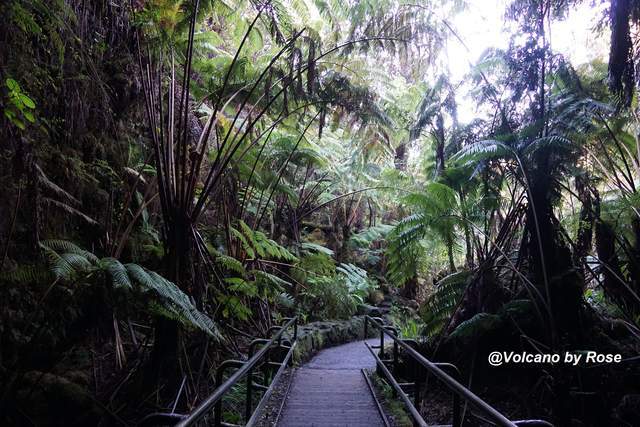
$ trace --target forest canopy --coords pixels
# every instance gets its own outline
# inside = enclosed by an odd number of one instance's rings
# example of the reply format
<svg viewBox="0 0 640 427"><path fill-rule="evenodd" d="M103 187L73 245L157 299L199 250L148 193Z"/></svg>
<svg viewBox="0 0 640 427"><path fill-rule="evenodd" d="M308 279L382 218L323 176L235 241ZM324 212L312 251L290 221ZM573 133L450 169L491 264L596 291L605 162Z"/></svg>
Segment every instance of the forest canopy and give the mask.
<svg viewBox="0 0 640 427"><path fill-rule="evenodd" d="M426 357L459 366L464 384L516 420L536 415L560 426L634 426L640 418L638 349L640 345L640 133L637 98L640 3L631 0L351 1L323 0L8 0L0 10L0 414L3 425L135 425L152 412L189 412L216 388L215 370L225 359L248 359L253 338L267 336L287 318L309 325L377 312ZM495 350L540 352L597 351L620 354L620 362L591 369L550 367L490 369L486 355ZM225 421L236 422L243 409L225 407ZM427 417L429 397L425 395L419 408Z"/></svg>

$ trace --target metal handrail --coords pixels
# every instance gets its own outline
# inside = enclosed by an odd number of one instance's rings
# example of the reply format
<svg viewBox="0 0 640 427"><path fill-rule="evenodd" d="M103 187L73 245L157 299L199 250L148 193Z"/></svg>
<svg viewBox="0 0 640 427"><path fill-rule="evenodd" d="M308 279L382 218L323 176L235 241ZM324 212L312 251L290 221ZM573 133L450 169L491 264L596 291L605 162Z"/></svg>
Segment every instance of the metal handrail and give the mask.
<svg viewBox="0 0 640 427"><path fill-rule="evenodd" d="M253 376L251 374L253 370L267 353L276 341L281 342L282 335L287 329L293 325L293 342L282 364L281 369L291 358L291 353L295 347L296 341L298 334L298 316L289 319L282 327L277 330L276 334L263 345L257 353L248 360L222 384L215 389L200 405L176 424L176 427L185 427L190 426L199 421L212 410L217 403L222 400L223 396L246 375L249 374L250 382ZM262 400L268 395L268 392L263 395ZM275 375L279 376L280 371ZM262 401L258 405L260 408Z"/></svg>
<svg viewBox="0 0 640 427"><path fill-rule="evenodd" d="M490 421L501 427L516 427L520 425L552 426L549 422L538 420L527 420L512 422L499 412L451 376L443 371L438 365L449 367L453 366L457 370L454 365L446 364L438 364L430 361L397 336L393 329L383 324L382 318L374 318L367 315L365 319L365 339L367 335L369 322L380 331L380 347L376 346L384 357L384 335L390 336L394 343L394 356L393 363L397 365L397 345L401 347L418 363L442 382L456 395L468 402L476 409L488 417ZM391 377L392 386L402 399L413 417L416 425L425 426L425 422L407 396L393 377L381 358L376 355L371 346L365 343L375 358L377 363L388 378ZM456 416L454 407L454 427L462 422L460 418Z"/></svg>
<svg viewBox="0 0 640 427"><path fill-rule="evenodd" d="M421 427L426 427L427 425L423 418L420 415L418 411L412 403L407 395L396 381L391 381L391 384L398 396L402 399L409 411L414 420L414 425ZM367 342L365 344L374 357L377 364L384 373L386 377L394 378L391 373L381 360L378 355L376 355L371 346Z"/></svg>

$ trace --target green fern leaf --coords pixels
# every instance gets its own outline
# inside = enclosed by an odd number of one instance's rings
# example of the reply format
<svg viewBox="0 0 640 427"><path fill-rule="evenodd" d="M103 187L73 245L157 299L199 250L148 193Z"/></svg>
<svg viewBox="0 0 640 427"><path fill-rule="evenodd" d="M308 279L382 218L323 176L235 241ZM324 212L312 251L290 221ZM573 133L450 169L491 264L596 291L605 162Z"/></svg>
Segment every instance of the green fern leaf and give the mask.
<svg viewBox="0 0 640 427"><path fill-rule="evenodd" d="M119 288L123 288L132 289L132 285L128 275L127 270L124 265L114 258L104 258L99 261L109 274L111 276L114 287Z"/></svg>

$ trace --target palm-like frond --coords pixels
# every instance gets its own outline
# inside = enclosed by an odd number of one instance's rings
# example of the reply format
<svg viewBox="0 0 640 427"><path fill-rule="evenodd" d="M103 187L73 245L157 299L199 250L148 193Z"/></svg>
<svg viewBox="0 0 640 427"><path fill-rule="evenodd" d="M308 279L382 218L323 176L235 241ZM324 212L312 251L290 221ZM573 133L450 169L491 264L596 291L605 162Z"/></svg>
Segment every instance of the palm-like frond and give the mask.
<svg viewBox="0 0 640 427"><path fill-rule="evenodd" d="M454 159L463 163L476 162L484 160L491 160L503 158L508 158L513 156L513 150L503 142L496 140L487 139L470 144L462 148L454 157Z"/></svg>
<svg viewBox="0 0 640 427"><path fill-rule="evenodd" d="M230 229L233 235L238 238L248 256L252 257L279 259L292 262L297 261L297 258L287 249L271 239L267 238L265 234L259 231L251 229L247 224L240 220L239 222L242 232L232 227Z"/></svg>
<svg viewBox="0 0 640 427"><path fill-rule="evenodd" d="M437 182L432 182L425 187L425 191L420 193L412 193L403 199L416 212L400 220L388 236L388 272L392 280L401 286L409 279L415 276L417 264L425 252L421 242L428 237L442 241L451 247L455 241L455 227L459 220L458 212L460 208L457 194L450 186Z"/></svg>
<svg viewBox="0 0 640 427"><path fill-rule="evenodd" d="M4 271L0 272L0 281L10 283L20 284L31 283L41 283L50 282L52 279L52 275L50 271L42 269L40 266L34 265L20 265L9 271Z"/></svg>
<svg viewBox="0 0 640 427"><path fill-rule="evenodd" d="M453 273L438 281L434 293L430 296L421 309L423 319L425 322L425 333L429 336L435 335L441 331L459 303L466 288L471 273L467 269L459 272Z"/></svg>
<svg viewBox="0 0 640 427"><path fill-rule="evenodd" d="M300 242L300 249L307 251L319 252L328 256L333 256L334 252L334 251L324 246L318 244L306 242L302 242L301 244Z"/></svg>
<svg viewBox="0 0 640 427"><path fill-rule="evenodd" d="M530 155L541 149L566 150L571 149L575 147L573 141L568 138L558 135L551 135L538 138L534 140L521 152L525 155Z"/></svg>
<svg viewBox="0 0 640 427"><path fill-rule="evenodd" d="M197 328L216 338L221 338L217 328L212 320L196 308L185 293L180 290L173 282L169 281L157 273L146 269L139 265L130 263L124 265L114 258L100 258L70 242L62 240L49 240L39 243L48 258L51 271L57 278L72 282L80 279L89 280L89 276L99 271L111 279L111 283L114 289L122 289L126 291L132 291L142 295L151 297L152 307L156 308L154 312L168 315L170 318L178 320L186 326Z"/></svg>
<svg viewBox="0 0 640 427"><path fill-rule="evenodd" d="M102 268L106 270L109 274L111 276L114 287L118 288L123 287L123 288L132 289L132 284L127 271L126 267L115 258L103 258L100 262Z"/></svg>
<svg viewBox="0 0 640 427"><path fill-rule="evenodd" d="M92 253L81 248L73 243L69 241L63 240L46 240L40 242L41 247L42 247L55 251L59 253L68 253L80 255L84 257L92 263L96 263L99 258Z"/></svg>

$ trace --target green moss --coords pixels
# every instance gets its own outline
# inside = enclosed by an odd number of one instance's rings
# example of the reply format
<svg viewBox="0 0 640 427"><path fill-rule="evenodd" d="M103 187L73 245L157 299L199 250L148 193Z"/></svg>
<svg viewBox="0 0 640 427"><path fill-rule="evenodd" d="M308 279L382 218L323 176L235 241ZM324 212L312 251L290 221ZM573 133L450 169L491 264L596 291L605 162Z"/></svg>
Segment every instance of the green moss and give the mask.
<svg viewBox="0 0 640 427"><path fill-rule="evenodd" d="M385 412L393 418L393 425L400 427L409 427L413 426L411 418L405 407L404 403L399 399L393 397L393 392L392 387L376 374L368 374L373 384L377 391L378 397L382 399L381 403L385 409Z"/></svg>
<svg viewBox="0 0 640 427"><path fill-rule="evenodd" d="M345 321L321 322L313 322L299 327L298 336L298 341L294 355L294 361L300 363L306 361L317 352L322 349L328 347L353 341L364 339L364 317L358 316Z"/></svg>

